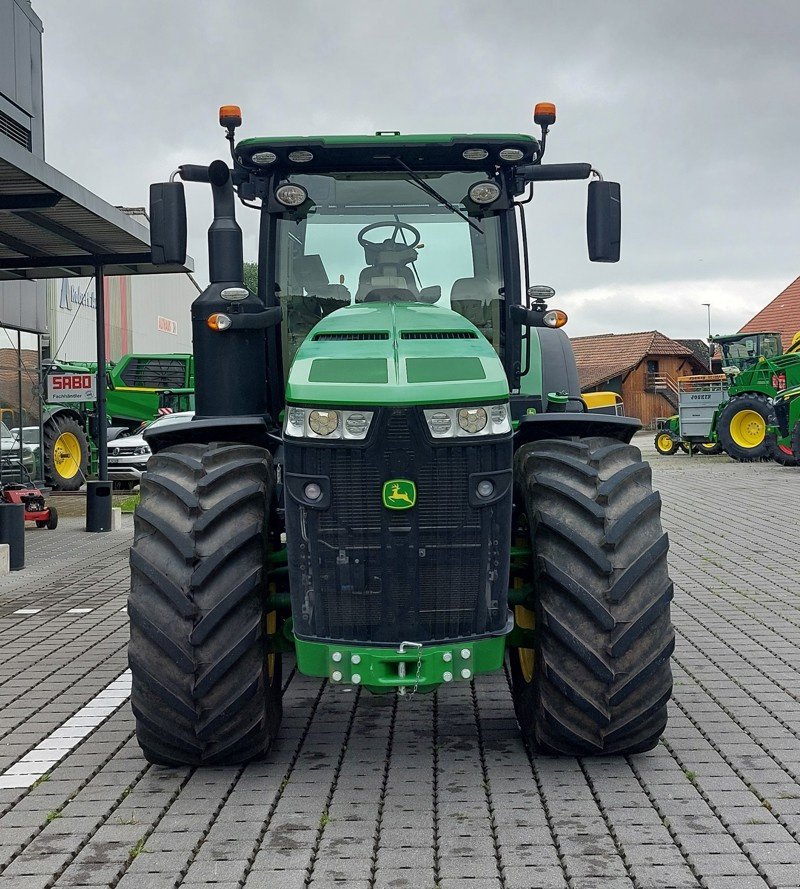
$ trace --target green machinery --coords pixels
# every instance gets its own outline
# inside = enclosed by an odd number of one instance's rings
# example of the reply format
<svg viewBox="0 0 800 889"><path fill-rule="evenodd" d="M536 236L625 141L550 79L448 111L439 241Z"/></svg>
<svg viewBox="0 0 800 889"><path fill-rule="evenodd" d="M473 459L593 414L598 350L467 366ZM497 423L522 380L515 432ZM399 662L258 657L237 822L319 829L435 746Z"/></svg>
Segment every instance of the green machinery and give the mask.
<svg viewBox="0 0 800 889"><path fill-rule="evenodd" d="M782 432L776 416L775 398L789 387L800 385L800 335L796 336L786 353L782 352L780 333L767 332L717 336L712 340L720 346L722 374L687 377L678 382L679 413L663 422L655 436L655 445L658 452L666 455L673 454L680 448L686 453L694 452L714 454L723 450L736 460L749 461L770 457L783 465L795 466L790 436Z"/></svg>
<svg viewBox="0 0 800 889"><path fill-rule="evenodd" d="M795 465L790 436L781 434L777 421L774 399L782 392L800 385L800 335L796 335L787 352L782 352L780 335L776 333L754 333L733 335L713 338L720 346L722 354L722 371L729 379L728 400L720 406L712 421L712 440L718 441L726 453L737 460L746 461L770 457L784 465Z"/></svg>
<svg viewBox="0 0 800 889"><path fill-rule="evenodd" d="M777 422L775 428L770 430L768 435L773 436L782 442L790 442L795 466L800 466L800 384L790 389L783 390L775 397L774 402Z"/></svg>
<svg viewBox="0 0 800 889"><path fill-rule="evenodd" d="M112 425L131 429L143 422L154 418L161 406L176 410L190 399L194 383L193 357L188 354L128 354L107 367L107 413ZM96 472L96 447L93 434L94 402L77 401L43 405L43 441L44 449L41 471L46 483L54 489L67 491L78 490L88 476ZM64 374L96 374L97 364L90 362L51 362L45 369L46 376Z"/></svg>
<svg viewBox="0 0 800 889"><path fill-rule="evenodd" d="M649 467L629 441L641 424L633 418L587 410L561 311L547 309L550 288L529 287L523 208L535 182L589 178L587 228L590 260L619 260L620 190L584 164L542 164L555 106L538 105L539 138L523 135L399 135L234 139L242 118L235 105L221 109L233 161L181 166L175 181L150 186L151 236L154 262L172 262L186 254L185 181L210 184L215 212L209 232L210 285L192 305L196 384L195 418L144 433L154 453L142 482L131 557L129 658L138 741L150 762L194 765L241 762L266 754L281 722L281 657L293 650L299 672L376 693L434 692L508 665L518 723L535 751L557 755L628 754L653 748L666 724L673 645L666 538ZM243 286L242 235L235 218L236 197L260 214L257 293Z"/></svg>

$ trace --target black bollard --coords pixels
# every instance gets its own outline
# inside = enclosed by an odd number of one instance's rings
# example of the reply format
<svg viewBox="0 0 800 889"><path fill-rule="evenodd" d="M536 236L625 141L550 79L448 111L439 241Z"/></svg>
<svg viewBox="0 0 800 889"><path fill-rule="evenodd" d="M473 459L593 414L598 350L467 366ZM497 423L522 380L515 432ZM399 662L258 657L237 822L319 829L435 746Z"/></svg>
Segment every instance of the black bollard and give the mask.
<svg viewBox="0 0 800 889"><path fill-rule="evenodd" d="M85 484L87 488L86 497L86 532L106 532L111 530L112 520L112 483L108 481L89 481Z"/></svg>
<svg viewBox="0 0 800 889"><path fill-rule="evenodd" d="M23 569L25 564L24 537L24 516L25 508L23 504L0 503L0 543L9 545L10 570L14 571Z"/></svg>

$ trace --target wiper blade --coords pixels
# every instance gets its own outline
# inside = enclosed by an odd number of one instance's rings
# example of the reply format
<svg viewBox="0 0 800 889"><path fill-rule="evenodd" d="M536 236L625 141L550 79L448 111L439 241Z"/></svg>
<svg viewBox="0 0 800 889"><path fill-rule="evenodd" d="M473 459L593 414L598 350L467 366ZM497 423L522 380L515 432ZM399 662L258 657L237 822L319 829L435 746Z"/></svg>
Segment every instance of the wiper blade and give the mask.
<svg viewBox="0 0 800 889"><path fill-rule="evenodd" d="M432 197L440 202L470 225L474 230L483 235L484 233L481 227L455 206L420 177L398 157L393 158L409 175L415 185Z"/></svg>

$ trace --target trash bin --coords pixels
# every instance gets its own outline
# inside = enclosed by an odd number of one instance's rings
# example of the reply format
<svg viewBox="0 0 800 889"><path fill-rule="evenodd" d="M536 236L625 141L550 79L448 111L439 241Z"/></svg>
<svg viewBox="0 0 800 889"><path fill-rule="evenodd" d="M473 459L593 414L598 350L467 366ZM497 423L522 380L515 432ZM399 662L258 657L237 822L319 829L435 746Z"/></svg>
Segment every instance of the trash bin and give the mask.
<svg viewBox="0 0 800 889"><path fill-rule="evenodd" d="M108 481L88 481L86 497L86 532L106 532L111 530L112 524L112 483Z"/></svg>
<svg viewBox="0 0 800 889"><path fill-rule="evenodd" d="M10 571L22 570L25 564L24 541L24 534L25 530L24 519L25 508L23 504L15 504L2 502L0 506L0 543L9 544L9 553Z"/></svg>

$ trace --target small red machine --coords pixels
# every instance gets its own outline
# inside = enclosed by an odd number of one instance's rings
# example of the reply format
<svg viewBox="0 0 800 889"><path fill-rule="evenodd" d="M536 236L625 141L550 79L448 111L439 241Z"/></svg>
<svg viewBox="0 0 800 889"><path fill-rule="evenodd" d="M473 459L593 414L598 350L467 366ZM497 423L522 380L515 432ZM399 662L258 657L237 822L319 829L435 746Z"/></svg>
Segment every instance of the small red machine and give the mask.
<svg viewBox="0 0 800 889"><path fill-rule="evenodd" d="M24 514L25 521L35 521L37 527L53 530L58 526L58 515L55 507L48 507L45 502L44 496L39 489L30 485L15 483L6 483L0 489L0 498L3 502L23 504L25 509Z"/></svg>

